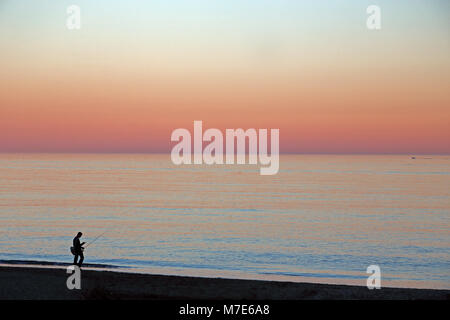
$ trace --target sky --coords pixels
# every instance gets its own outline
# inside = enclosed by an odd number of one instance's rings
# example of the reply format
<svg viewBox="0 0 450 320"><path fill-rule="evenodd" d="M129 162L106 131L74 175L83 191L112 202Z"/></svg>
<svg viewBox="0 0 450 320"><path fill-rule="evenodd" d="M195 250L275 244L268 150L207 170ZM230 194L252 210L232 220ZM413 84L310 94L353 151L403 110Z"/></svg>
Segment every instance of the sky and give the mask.
<svg viewBox="0 0 450 320"><path fill-rule="evenodd" d="M169 152L174 145L169 138L175 128L186 128L193 132L193 120L202 120L204 128L280 128L280 152L285 153L373 153L450 154L450 1L441 0L357 1L239 0L105 1L0 0L0 152ZM74 4L81 8L81 30L70 30L66 28L67 7ZM373 3L381 8L381 30L368 30L366 8Z"/></svg>

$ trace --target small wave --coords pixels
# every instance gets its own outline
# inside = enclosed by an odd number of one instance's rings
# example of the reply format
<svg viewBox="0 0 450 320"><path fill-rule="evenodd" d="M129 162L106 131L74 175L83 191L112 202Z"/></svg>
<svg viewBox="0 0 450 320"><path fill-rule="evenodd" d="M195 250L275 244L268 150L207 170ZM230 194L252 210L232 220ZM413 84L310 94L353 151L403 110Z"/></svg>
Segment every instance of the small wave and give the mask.
<svg viewBox="0 0 450 320"><path fill-rule="evenodd" d="M271 275L275 275L290 276L295 277L316 278L332 278L341 279L339 278L346 279L363 279L366 277L364 276L357 275L339 274L335 274L313 273L303 273L281 272L261 272L261 274Z"/></svg>
<svg viewBox="0 0 450 320"><path fill-rule="evenodd" d="M0 264L5 265L23 265L44 266L69 266L74 264L62 262L47 261L27 260L0 260ZM115 265L86 263L82 265L85 267L94 268L123 268L123 267Z"/></svg>

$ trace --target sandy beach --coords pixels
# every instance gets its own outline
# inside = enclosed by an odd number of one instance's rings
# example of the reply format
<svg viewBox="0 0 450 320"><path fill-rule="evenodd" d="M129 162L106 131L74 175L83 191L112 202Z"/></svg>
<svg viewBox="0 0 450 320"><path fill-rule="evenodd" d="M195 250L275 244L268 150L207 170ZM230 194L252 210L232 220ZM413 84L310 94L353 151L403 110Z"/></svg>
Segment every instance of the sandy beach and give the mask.
<svg viewBox="0 0 450 320"><path fill-rule="evenodd" d="M354 286L270 281L190 277L126 273L106 271L82 270L80 290L68 290L66 286L67 274L64 268L14 267L0 267L0 299L4 300L11 299L78 300L105 299L148 299L152 300L193 299L220 300L226 299L237 300L256 300L260 299L275 300L308 300L331 299L357 299L370 300L374 299L401 300L446 300L450 299L450 290L387 288L376 290L370 290L365 287Z"/></svg>

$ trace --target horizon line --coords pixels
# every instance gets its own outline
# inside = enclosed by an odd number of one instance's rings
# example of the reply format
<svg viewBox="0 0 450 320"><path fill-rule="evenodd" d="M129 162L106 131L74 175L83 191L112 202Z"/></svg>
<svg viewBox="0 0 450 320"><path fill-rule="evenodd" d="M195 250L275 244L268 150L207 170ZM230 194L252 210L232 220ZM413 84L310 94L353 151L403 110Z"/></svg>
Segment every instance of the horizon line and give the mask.
<svg viewBox="0 0 450 320"><path fill-rule="evenodd" d="M0 154L140 154L144 155L147 154L151 154L170 155L172 152L158 152L124 151L100 151L96 152L88 151L0 151ZM325 152L279 152L279 155L406 155L410 156L419 155L449 156L450 152L446 153L425 153L421 152L415 153L408 153L402 152L398 153L390 152L345 152L341 153ZM245 155L249 155L249 153L245 153Z"/></svg>

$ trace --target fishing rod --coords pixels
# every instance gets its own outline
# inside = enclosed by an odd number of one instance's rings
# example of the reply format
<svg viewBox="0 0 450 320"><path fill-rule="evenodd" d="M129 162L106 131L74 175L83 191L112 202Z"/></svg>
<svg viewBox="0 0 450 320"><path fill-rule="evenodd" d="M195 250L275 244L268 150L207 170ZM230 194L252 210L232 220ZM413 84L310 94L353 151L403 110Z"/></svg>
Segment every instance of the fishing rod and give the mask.
<svg viewBox="0 0 450 320"><path fill-rule="evenodd" d="M101 234L98 236L93 240L87 244L84 248L85 249L91 244L101 237L102 236L108 231L108 229L106 230Z"/></svg>
<svg viewBox="0 0 450 320"><path fill-rule="evenodd" d="M90 245L96 241L98 239L103 236L106 232L111 230L115 228L116 227L110 227L108 228L102 233L95 238L91 242L87 243L83 249L85 249ZM120 228L124 226L122 226L117 227Z"/></svg>

